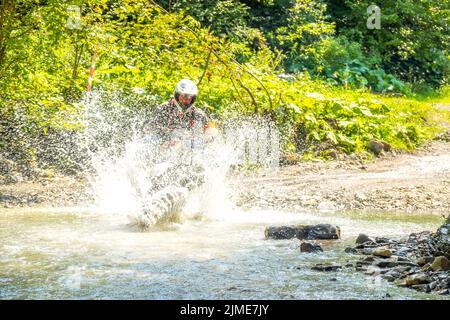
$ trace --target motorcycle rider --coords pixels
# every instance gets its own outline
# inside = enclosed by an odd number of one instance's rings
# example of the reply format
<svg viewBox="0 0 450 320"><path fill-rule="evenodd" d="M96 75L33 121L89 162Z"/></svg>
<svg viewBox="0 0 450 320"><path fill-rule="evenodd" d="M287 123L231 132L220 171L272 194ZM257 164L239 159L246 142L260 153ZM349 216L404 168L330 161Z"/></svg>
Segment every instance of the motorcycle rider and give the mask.
<svg viewBox="0 0 450 320"><path fill-rule="evenodd" d="M151 119L144 129L145 134L151 133L157 145L163 149L167 147L177 149L174 143L179 143L173 137L178 130L188 140L196 136L201 136L212 139L218 135L218 131L203 111L194 106L198 92L197 86L191 80L183 79L176 85L173 96L166 102L156 108ZM138 226L145 230L158 223L177 216L186 202L188 192L201 186L205 181L203 164L192 163L192 158L188 162L177 151L176 156L178 164L172 166L160 173L152 176L152 187L150 191L152 196L143 202L143 212L138 216L136 221Z"/></svg>
<svg viewBox="0 0 450 320"><path fill-rule="evenodd" d="M166 102L156 108L150 121L143 132L149 132L150 130L160 138L163 142L167 142L172 138L172 134L175 130L182 129L186 130L193 134L198 135L203 133L207 136L215 136L219 133L204 111L196 107L195 103L198 93L198 89L194 82L188 79L183 79L176 85L173 96Z"/></svg>

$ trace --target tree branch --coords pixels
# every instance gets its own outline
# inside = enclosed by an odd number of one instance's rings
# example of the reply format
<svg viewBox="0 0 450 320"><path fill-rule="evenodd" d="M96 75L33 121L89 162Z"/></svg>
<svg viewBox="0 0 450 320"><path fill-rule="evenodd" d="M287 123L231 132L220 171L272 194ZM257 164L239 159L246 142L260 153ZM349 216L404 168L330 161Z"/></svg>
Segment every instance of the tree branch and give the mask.
<svg viewBox="0 0 450 320"><path fill-rule="evenodd" d="M197 84L198 87L201 84L202 80L204 77L206 73L207 69L209 65L211 54L211 50L210 50L207 57L205 67L203 72Z"/></svg>

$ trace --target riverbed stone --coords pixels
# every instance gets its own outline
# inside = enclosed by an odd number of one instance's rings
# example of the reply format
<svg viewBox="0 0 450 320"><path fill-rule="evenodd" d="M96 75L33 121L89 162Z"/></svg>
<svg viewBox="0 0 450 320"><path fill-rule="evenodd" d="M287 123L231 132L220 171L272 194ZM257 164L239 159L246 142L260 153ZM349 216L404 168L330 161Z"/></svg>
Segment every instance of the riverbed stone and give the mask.
<svg viewBox="0 0 450 320"><path fill-rule="evenodd" d="M438 294L441 295L448 295L450 292L450 290L448 289L445 289L438 291Z"/></svg>
<svg viewBox="0 0 450 320"><path fill-rule="evenodd" d="M322 247L318 244L307 242L301 242L300 247L300 251L303 252L309 253L318 252L323 252L323 251Z"/></svg>
<svg viewBox="0 0 450 320"><path fill-rule="evenodd" d="M393 276L389 274L386 274L382 275L382 278L387 281L390 282L392 282L396 280L397 279Z"/></svg>
<svg viewBox="0 0 450 320"><path fill-rule="evenodd" d="M438 281L434 281L429 284L430 290L435 290L438 284Z"/></svg>
<svg viewBox="0 0 450 320"><path fill-rule="evenodd" d="M324 240L333 239L339 239L340 237L340 229L338 226L334 226L329 224L320 224L310 227L310 228L306 238L311 240L316 239Z"/></svg>
<svg viewBox="0 0 450 320"><path fill-rule="evenodd" d="M431 282L432 280L427 274L423 273L418 273L407 277L405 280L407 285L410 286L421 284L427 284Z"/></svg>
<svg viewBox="0 0 450 320"><path fill-rule="evenodd" d="M372 254L375 256L384 257L382 258L387 258L391 257L392 253L392 251L385 247L379 247L374 250Z"/></svg>
<svg viewBox="0 0 450 320"><path fill-rule="evenodd" d="M356 254L358 252L355 248L349 247L348 247L344 249L345 253L352 254Z"/></svg>
<svg viewBox="0 0 450 320"><path fill-rule="evenodd" d="M427 263L421 267L421 271L423 272L427 272L432 270L431 265L430 263Z"/></svg>
<svg viewBox="0 0 450 320"><path fill-rule="evenodd" d="M325 240L340 239L340 228L337 226L333 226L329 224L319 224L317 225L308 225L286 226L270 226L265 229L265 235L266 239L288 239L297 238L301 240Z"/></svg>
<svg viewBox="0 0 450 320"><path fill-rule="evenodd" d="M343 268L342 267L342 266L332 263L320 263L315 265L310 269L317 271L327 271L325 272L337 271Z"/></svg>
<svg viewBox="0 0 450 320"><path fill-rule="evenodd" d="M444 256L438 256L440 257L436 257L431 265L431 267L433 270L434 271L445 271L450 270L450 261Z"/></svg>
<svg viewBox="0 0 450 320"><path fill-rule="evenodd" d="M355 244L362 244L366 242L371 241L371 239L368 235L364 234L360 233L362 234L359 234L355 242L357 243Z"/></svg>
<svg viewBox="0 0 450 320"><path fill-rule="evenodd" d="M382 259L384 260L378 260L373 264L380 268L392 268L398 266L398 261L392 260L386 260Z"/></svg>
<svg viewBox="0 0 450 320"><path fill-rule="evenodd" d="M297 230L295 227L291 226L283 226L279 227L269 227L265 229L265 237L277 240L284 239L290 239L295 238L297 234Z"/></svg>
<svg viewBox="0 0 450 320"><path fill-rule="evenodd" d="M412 285L411 288L416 290L419 291L429 293L431 291L429 285L427 284L418 284L416 285Z"/></svg>
<svg viewBox="0 0 450 320"><path fill-rule="evenodd" d="M434 259L434 257L430 256L422 256L424 257L419 257L416 261L416 262L419 266L423 266L427 264L432 263Z"/></svg>

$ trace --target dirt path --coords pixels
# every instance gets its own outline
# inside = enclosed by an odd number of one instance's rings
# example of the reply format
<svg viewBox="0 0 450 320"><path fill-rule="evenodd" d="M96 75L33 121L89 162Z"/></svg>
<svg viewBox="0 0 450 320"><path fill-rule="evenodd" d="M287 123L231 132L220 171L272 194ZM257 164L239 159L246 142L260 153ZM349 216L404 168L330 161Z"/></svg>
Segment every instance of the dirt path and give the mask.
<svg viewBox="0 0 450 320"><path fill-rule="evenodd" d="M78 178L61 176L57 176L47 179L43 178L36 181L28 181L4 184L0 184L0 208L3 207L9 208L14 207L66 207L75 206L92 201L92 197L87 188L88 184L85 178Z"/></svg>
<svg viewBox="0 0 450 320"><path fill-rule="evenodd" d="M436 141L414 154L390 155L363 165L359 165L341 161L327 162L311 162L289 167L282 167L276 170L266 170L255 173L242 175L234 179L235 199L236 203L244 208L257 207L292 209L297 210L303 208L319 210L348 210L355 209L372 210L446 212L450 212L450 143Z"/></svg>

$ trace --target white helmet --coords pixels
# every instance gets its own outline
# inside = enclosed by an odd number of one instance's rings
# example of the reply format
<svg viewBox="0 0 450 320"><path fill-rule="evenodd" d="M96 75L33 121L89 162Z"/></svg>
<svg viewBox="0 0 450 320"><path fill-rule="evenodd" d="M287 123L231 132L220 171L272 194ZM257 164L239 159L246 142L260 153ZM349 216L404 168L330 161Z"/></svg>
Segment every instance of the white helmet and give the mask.
<svg viewBox="0 0 450 320"><path fill-rule="evenodd" d="M174 93L174 96L176 101L180 106L181 104L179 100L180 95L182 95L187 98L192 97L191 103L186 107L189 107L193 105L196 99L198 92L198 90L196 84L192 81L188 79L184 79L177 83Z"/></svg>

